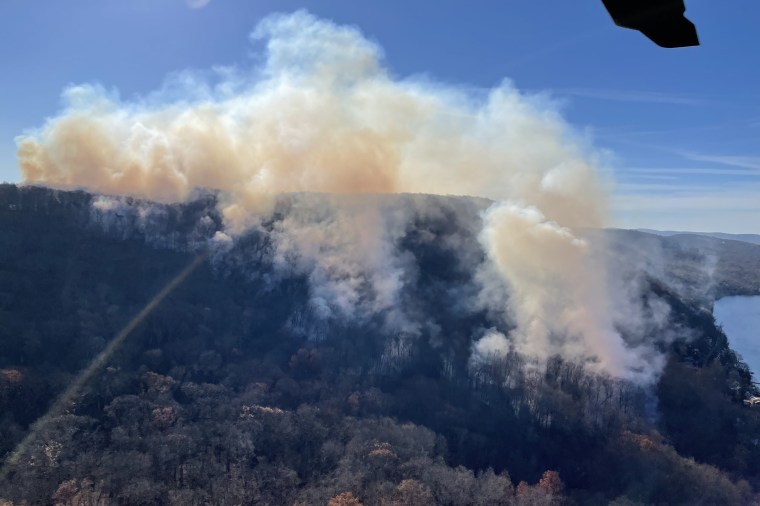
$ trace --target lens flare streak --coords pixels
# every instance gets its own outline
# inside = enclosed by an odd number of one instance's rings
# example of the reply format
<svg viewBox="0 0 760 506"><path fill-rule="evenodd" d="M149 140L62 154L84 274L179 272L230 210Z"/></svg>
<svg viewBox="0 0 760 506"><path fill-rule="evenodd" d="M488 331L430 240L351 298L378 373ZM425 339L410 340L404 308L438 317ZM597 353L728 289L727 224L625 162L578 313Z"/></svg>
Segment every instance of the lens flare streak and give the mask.
<svg viewBox="0 0 760 506"><path fill-rule="evenodd" d="M0 480L4 479L15 467L26 450L48 423L68 410L73 404L85 385L100 372L133 331L182 283L208 258L210 252L206 251L197 256L192 262L159 291L129 323L120 331L103 351L96 356L87 368L83 370L62 394L58 398L47 412L34 423L28 433L8 458L0 471Z"/></svg>

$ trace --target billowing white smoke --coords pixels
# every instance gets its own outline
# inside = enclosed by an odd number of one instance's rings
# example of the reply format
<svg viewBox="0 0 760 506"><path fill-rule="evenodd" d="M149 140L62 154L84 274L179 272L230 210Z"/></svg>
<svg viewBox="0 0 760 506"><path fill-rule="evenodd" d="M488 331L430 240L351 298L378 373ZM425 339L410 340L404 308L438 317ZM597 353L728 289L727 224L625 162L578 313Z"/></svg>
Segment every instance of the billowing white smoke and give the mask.
<svg viewBox="0 0 760 506"><path fill-rule="evenodd" d="M506 356L510 349L511 344L505 335L493 329L489 329L483 336L473 343L472 348L472 355L471 362L476 364L489 361L495 358L500 358Z"/></svg>
<svg viewBox="0 0 760 506"><path fill-rule="evenodd" d="M517 349L531 356L545 359L556 354L568 357L598 360L597 367L607 371L627 371L633 375L648 375L651 371L640 354L648 351L628 349L615 327L613 320L614 302L610 300L603 256L591 252L591 243L554 221L548 221L537 207L523 207L508 203L493 205L485 214L484 228L480 236L484 246L500 272L510 282L512 306L518 328L511 335Z"/></svg>
<svg viewBox="0 0 760 506"><path fill-rule="evenodd" d="M509 308L519 326L510 338L518 350L540 358L555 353L593 361L598 369L631 378L637 369L652 371L622 341L609 318L611 301L605 296L605 266L596 263L580 230L604 226L606 185L595 168L596 158L562 121L547 97L522 95L507 81L483 94L421 79L396 79L382 66L382 50L354 28L337 26L304 12L268 17L253 31L252 40L266 43L264 64L250 72L226 69L211 84L187 73L147 98L126 103L95 85L73 86L64 93L66 108L41 128L18 138L18 154L25 181L64 188L83 188L107 194L138 196L163 202L184 201L197 186L222 190L227 233L232 235L255 225L272 210L275 195L291 192L322 192L332 194L428 193L483 196L500 202L484 215L483 246L510 289ZM381 213L354 204L339 217L335 206L320 215L315 208L305 208L282 222L276 254L310 276L315 297L324 299L327 308L349 315L356 308L389 312L404 281L403 262L394 257L394 230ZM484 294L503 293L484 286ZM498 301L507 312L507 300Z"/></svg>
<svg viewBox="0 0 760 506"><path fill-rule="evenodd" d="M391 208L380 199L370 196L342 198L337 202L327 194L298 195L284 218L276 222L271 236L275 241L274 263L276 268L308 275L311 287L311 307L322 318L340 318L357 321L370 315L383 314L389 331L417 334L419 325L409 320L401 309L400 296L409 270L401 256L396 253L394 246L406 229L404 219L409 216L406 212Z"/></svg>

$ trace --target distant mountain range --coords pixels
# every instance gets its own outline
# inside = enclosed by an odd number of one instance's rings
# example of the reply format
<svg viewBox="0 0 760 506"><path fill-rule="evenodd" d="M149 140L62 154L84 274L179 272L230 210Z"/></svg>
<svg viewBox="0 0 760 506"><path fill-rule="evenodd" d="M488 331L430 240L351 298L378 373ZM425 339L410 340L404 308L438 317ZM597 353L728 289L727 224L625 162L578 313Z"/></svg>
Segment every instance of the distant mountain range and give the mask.
<svg viewBox="0 0 760 506"><path fill-rule="evenodd" d="M760 245L760 235L756 234L732 234L717 232L699 232L677 231L664 231L649 229L635 229L642 232L668 237L678 235L696 235L710 237L725 240L730 240L746 242Z"/></svg>
<svg viewBox="0 0 760 506"><path fill-rule="evenodd" d="M620 270L640 265L651 275L679 291L681 295L708 308L719 298L732 295L760 295L760 243L737 239L740 237L754 237L760 240L760 236L723 234L707 234L644 230L606 229L605 237L613 252L613 270Z"/></svg>

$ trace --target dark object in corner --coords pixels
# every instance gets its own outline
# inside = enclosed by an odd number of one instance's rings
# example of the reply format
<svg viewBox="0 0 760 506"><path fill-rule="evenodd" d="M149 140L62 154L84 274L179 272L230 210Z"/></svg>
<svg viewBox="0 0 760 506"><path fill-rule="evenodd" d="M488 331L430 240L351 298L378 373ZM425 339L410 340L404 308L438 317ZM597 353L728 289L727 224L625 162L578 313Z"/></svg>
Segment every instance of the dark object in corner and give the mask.
<svg viewBox="0 0 760 506"><path fill-rule="evenodd" d="M684 0L602 0L605 6L615 23L619 26L640 31L659 46L669 48L692 46L700 45L695 25L684 16L685 9Z"/></svg>

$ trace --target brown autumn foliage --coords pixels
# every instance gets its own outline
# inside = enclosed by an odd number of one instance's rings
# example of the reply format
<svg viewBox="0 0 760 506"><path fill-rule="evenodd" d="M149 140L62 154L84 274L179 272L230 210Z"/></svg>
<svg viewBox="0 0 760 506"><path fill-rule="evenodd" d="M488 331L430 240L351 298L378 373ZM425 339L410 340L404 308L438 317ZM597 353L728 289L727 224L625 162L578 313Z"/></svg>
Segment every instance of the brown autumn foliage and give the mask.
<svg viewBox="0 0 760 506"><path fill-rule="evenodd" d="M332 498L328 502L328 506L363 506L361 502L355 497L353 493L349 492L344 492Z"/></svg>
<svg viewBox="0 0 760 506"><path fill-rule="evenodd" d="M591 373L585 365L552 356L543 371L515 353L476 367L467 361L476 330L494 327L508 333L510 323L462 307L462 299L476 282L460 248L479 258L478 239L467 234L467 220L480 220L478 206L462 201L454 207L446 199L432 202L440 212L416 217L396 246L415 270L400 296L425 324L416 336L390 335L380 314L363 321L325 322L309 313L309 283L297 274L278 271L268 259L277 216L195 273L135 330L104 370L97 374L63 413L45 425L0 486L4 498L17 506L135 504L198 506L209 504L327 504L335 500L364 505L431 503L449 506L496 506L616 501L620 504L752 504L760 487L760 449L756 443L760 415L740 402L752 390L750 376L706 310L667 287L644 279L642 296L670 306L674 329L689 339L660 343L670 360L653 390ZM187 206L164 206L146 215L146 203L128 201L122 218L92 220L91 195L0 186L0 455L8 455L72 380L173 274L186 266L196 247L215 234L214 195ZM300 315L298 334L289 325L295 313Z"/></svg>

